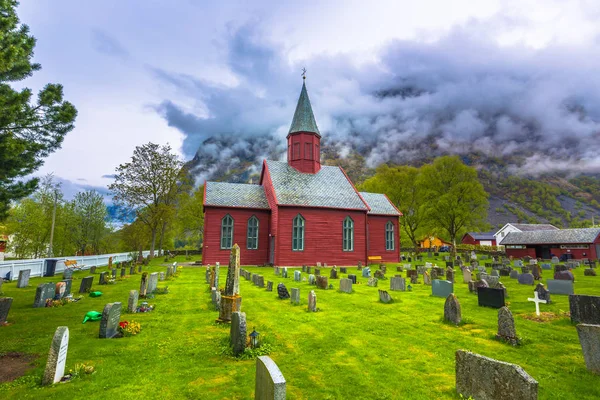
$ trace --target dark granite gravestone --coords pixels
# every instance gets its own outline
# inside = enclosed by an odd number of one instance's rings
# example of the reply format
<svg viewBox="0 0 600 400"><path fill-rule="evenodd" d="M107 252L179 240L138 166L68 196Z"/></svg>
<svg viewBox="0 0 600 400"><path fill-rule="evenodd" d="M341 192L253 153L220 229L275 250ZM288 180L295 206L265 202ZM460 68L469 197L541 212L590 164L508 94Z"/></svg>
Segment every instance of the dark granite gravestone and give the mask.
<svg viewBox="0 0 600 400"><path fill-rule="evenodd" d="M320 273L321 269L319 268L315 268L314 273L315 276L320 276Z"/></svg>
<svg viewBox="0 0 600 400"><path fill-rule="evenodd" d="M286 287L283 283L279 283L277 287L278 297L281 299L286 299L290 298L290 295Z"/></svg>
<svg viewBox="0 0 600 400"><path fill-rule="evenodd" d="M96 272L96 268L97 268L96 266L92 266L91 268L90 266L90 273L95 274Z"/></svg>
<svg viewBox="0 0 600 400"><path fill-rule="evenodd" d="M563 265L555 265L554 268L554 272L568 271L568 270L567 266Z"/></svg>
<svg viewBox="0 0 600 400"><path fill-rule="evenodd" d="M549 304L551 303L551 299L550 292L546 289L542 283L538 283L534 291L538 293L538 298L542 300L546 300L546 303Z"/></svg>
<svg viewBox="0 0 600 400"><path fill-rule="evenodd" d="M63 272L63 279L72 279L73 273L73 269L71 268L65 268Z"/></svg>
<svg viewBox="0 0 600 400"><path fill-rule="evenodd" d="M46 307L46 301L53 298L55 293L55 283L46 283L44 284L40 284L37 288L33 307L37 308Z"/></svg>
<svg viewBox="0 0 600 400"><path fill-rule="evenodd" d="M7 321L8 314L10 310L13 300L13 298L9 297L4 297L0 298L0 325L5 324Z"/></svg>
<svg viewBox="0 0 600 400"><path fill-rule="evenodd" d="M588 268L584 270L584 276L597 276L596 273L595 269L591 268Z"/></svg>
<svg viewBox="0 0 600 400"><path fill-rule="evenodd" d="M534 276L530 273L523 273L518 276L518 283L524 285L533 285L534 283Z"/></svg>
<svg viewBox="0 0 600 400"><path fill-rule="evenodd" d="M272 292L273 290L273 282L271 281L267 281L266 290L267 291L268 291Z"/></svg>
<svg viewBox="0 0 600 400"><path fill-rule="evenodd" d="M519 275L520 275L518 271L516 270L512 270L511 272L510 270L509 277L512 279L518 279Z"/></svg>
<svg viewBox="0 0 600 400"><path fill-rule="evenodd" d="M99 278L99 284L107 284L108 282L107 274L106 270L105 272L101 272Z"/></svg>
<svg viewBox="0 0 600 400"><path fill-rule="evenodd" d="M454 263L451 261L447 261L446 264L446 268L452 268L454 267Z"/></svg>
<svg viewBox="0 0 600 400"><path fill-rule="evenodd" d="M462 319L461 314L461 308L457 298L452 292L446 299L444 307L444 320L453 324L459 325Z"/></svg>
<svg viewBox="0 0 600 400"><path fill-rule="evenodd" d="M406 276L409 280L412 276L418 276L418 272L417 270L413 270L411 269L406 271Z"/></svg>
<svg viewBox="0 0 600 400"><path fill-rule="evenodd" d="M328 285L328 278L325 276L320 275L316 276L316 286L320 289L327 289Z"/></svg>
<svg viewBox="0 0 600 400"><path fill-rule="evenodd" d="M102 314L102 318L100 323L99 338L112 338L117 335L118 331L121 311L121 302L107 303Z"/></svg>
<svg viewBox="0 0 600 400"><path fill-rule="evenodd" d="M496 360L463 350L457 350L456 355L456 390L462 397L486 400L498 400L503 399L518 400L538 400L538 383L521 368L517 365Z"/></svg>
<svg viewBox="0 0 600 400"><path fill-rule="evenodd" d="M90 290L92 286L93 282L93 276L88 276L83 278L82 278L80 286L79 293L88 293Z"/></svg>
<svg viewBox="0 0 600 400"><path fill-rule="evenodd" d="M337 279L338 277L338 275L336 267L334 266L330 271L330 279Z"/></svg>
<svg viewBox="0 0 600 400"><path fill-rule="evenodd" d="M117 271L116 269L112 269L111 271L111 275L112 279L116 279L117 275Z"/></svg>
<svg viewBox="0 0 600 400"><path fill-rule="evenodd" d="M574 282L574 276L571 271L567 271L559 271L555 272L554 277L555 280L569 280Z"/></svg>
<svg viewBox="0 0 600 400"><path fill-rule="evenodd" d="M600 325L600 296L579 295L569 294L569 300L571 320L572 323L576 323Z"/></svg>
<svg viewBox="0 0 600 400"><path fill-rule="evenodd" d="M357 283L357 279L356 275L350 274L348 275L348 279L350 279L354 285L355 284Z"/></svg>
<svg viewBox="0 0 600 400"><path fill-rule="evenodd" d="M342 273L346 274L347 272L347 268L345 267L340 267L340 273Z"/></svg>
<svg viewBox="0 0 600 400"><path fill-rule="evenodd" d="M488 288L482 287L478 287L478 305L481 306L496 308L500 308L505 306L505 293L503 289Z"/></svg>
<svg viewBox="0 0 600 400"><path fill-rule="evenodd" d="M572 281L568 280L552 280L548 279L546 283L547 283L548 291L553 294L558 294L569 295L574 294L574 286Z"/></svg>
<svg viewBox="0 0 600 400"><path fill-rule="evenodd" d="M376 270L374 274L374 278L381 279L385 279L385 274L383 270Z"/></svg>
<svg viewBox="0 0 600 400"><path fill-rule="evenodd" d="M131 266L129 268L129 273L130 275L134 275L135 273L135 267Z"/></svg>
<svg viewBox="0 0 600 400"><path fill-rule="evenodd" d="M121 268L120 277L125 277L126 273L126 269L125 268Z"/></svg>

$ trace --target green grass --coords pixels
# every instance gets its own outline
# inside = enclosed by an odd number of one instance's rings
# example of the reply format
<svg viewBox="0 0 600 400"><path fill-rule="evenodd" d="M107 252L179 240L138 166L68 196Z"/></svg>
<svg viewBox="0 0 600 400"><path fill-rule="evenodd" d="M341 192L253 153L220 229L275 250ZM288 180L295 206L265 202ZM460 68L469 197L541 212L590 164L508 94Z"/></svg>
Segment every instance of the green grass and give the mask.
<svg viewBox="0 0 600 400"><path fill-rule="evenodd" d="M465 349L500 360L518 364L539 383L539 399L600 399L599 378L586 370L575 328L564 315L548 322L540 323L522 318L535 313L534 304L525 300L533 295L533 287L522 286L507 277L502 280L507 287L509 306L515 316L517 332L524 340L523 346L515 347L494 339L497 327L497 309L477 307L477 296L469 293L458 272L455 287L465 323L457 327L442 323L444 299L431 297L431 287L417 284L411 292L390 292L395 302L385 305L378 301L377 288L367 287L365 278L360 278L352 294L338 293L339 282L332 280L335 290L319 290L305 282L299 283L273 276L273 268L246 268L264 275L265 280L284 281L287 287L300 287L302 303L299 307L277 298L276 291L268 292L241 278L242 311L246 313L249 330L255 327L265 341L273 346L272 356L286 378L288 399L456 399L454 354L457 349ZM229 326L214 323L218 313L212 310L203 268L183 267L178 278L159 283L159 287L169 286L170 293L148 301L157 307L153 313L134 315L122 314L121 320L133 319L142 323L142 333L134 337L118 339L97 339L99 322L81 323L86 312L92 310L101 311L107 302L122 301L125 309L129 290L139 288L140 275L131 276L114 285L99 286L97 273L93 288L105 292L101 298L89 298L58 308L33 309L32 305L36 286L49 278L33 278L28 289L16 289L15 282L3 284L4 295L15 298L8 320L12 325L0 328L1 352L15 351L39 354L34 368L16 382L0 385L0 398L121 399L133 398L164 399L253 399L255 360L237 360L221 355L223 342L229 333ZM59 325L69 326L70 336L67 370L82 362L96 366L95 374L51 387L39 387L52 336ZM600 277L584 277L581 268L576 271L576 293L600 295ZM553 295L551 305L541 305L543 311L559 314L569 311L568 296ZM312 288L317 291L319 312L307 313L307 295ZM161 258L151 262L150 271L167 271ZM79 272L74 275L73 292L78 292L80 280L88 272ZM221 268L220 283L225 284L226 268ZM380 281L380 288L389 289L389 280ZM550 277L552 271L544 271L544 278ZM388 277L396 273L388 266Z"/></svg>

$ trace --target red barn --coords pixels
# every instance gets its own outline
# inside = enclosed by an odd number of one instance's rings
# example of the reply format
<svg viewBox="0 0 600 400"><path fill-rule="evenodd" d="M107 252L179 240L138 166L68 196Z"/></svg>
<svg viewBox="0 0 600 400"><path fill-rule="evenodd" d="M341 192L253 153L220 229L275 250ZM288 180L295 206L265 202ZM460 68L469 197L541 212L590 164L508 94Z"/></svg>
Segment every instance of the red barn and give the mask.
<svg viewBox="0 0 600 400"><path fill-rule="evenodd" d="M273 264L282 266L313 265L318 262L334 265L356 265L359 261L366 265L369 257L380 257L383 262L400 262L399 211L384 194L358 192L342 168L333 166L322 166L320 160L320 142L321 138L304 83L301 92L287 139L288 145L287 162L264 160L259 185L215 182L206 182L204 196L205 227L204 231L203 260L204 264L228 263L231 246L236 243L241 247L241 263L245 265Z"/></svg>
<svg viewBox="0 0 600 400"><path fill-rule="evenodd" d="M477 245L492 246L496 246L496 237L494 236L494 232L481 233L473 232L468 232L462 237L461 243L466 244Z"/></svg>

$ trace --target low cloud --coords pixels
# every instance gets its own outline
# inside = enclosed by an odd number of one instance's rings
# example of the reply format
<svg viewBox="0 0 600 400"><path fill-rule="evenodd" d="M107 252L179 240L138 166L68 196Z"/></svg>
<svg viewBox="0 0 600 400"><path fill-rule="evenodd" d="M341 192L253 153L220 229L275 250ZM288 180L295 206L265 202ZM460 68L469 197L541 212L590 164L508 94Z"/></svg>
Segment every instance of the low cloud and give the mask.
<svg viewBox="0 0 600 400"><path fill-rule="evenodd" d="M129 52L118 40L107 33L103 31L98 29L93 29L91 35L92 47L97 51L104 54L124 59L129 57Z"/></svg>

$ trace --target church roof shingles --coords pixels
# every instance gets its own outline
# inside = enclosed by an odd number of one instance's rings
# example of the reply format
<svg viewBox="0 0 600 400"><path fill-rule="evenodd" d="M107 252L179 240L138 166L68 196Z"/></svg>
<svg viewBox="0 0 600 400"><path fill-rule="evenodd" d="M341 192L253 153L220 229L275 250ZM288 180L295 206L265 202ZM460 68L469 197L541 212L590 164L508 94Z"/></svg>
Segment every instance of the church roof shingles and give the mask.
<svg viewBox="0 0 600 400"><path fill-rule="evenodd" d="M313 132L320 136L320 132L319 132L308 95L305 84L303 84L301 92L293 118L289 133L290 134L297 132Z"/></svg>
<svg viewBox="0 0 600 400"><path fill-rule="evenodd" d="M400 214L394 206L384 194L364 192L360 192L360 194L371 209L367 214L384 215L388 215L399 216Z"/></svg>
<svg viewBox="0 0 600 400"><path fill-rule="evenodd" d="M266 209L270 208L267 201L263 186L251 184L228 183L222 182L206 182L206 198L204 204L206 206L241 207L245 208Z"/></svg>

